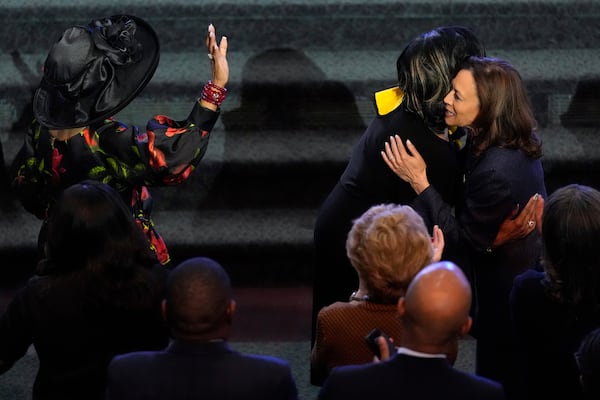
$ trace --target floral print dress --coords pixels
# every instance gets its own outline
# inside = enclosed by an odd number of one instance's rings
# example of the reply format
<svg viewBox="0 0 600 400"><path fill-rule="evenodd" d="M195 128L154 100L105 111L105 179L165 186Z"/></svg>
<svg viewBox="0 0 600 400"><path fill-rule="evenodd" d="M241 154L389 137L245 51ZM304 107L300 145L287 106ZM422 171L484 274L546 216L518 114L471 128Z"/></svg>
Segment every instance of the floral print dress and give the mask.
<svg viewBox="0 0 600 400"><path fill-rule="evenodd" d="M148 186L176 185L186 180L194 170L206 152L211 131L217 120L219 113L208 110L196 103L187 119L182 121L176 121L166 116L158 115L148 121L146 129L141 131L136 125L128 126L113 119L104 120L100 125L82 128L79 133L65 141L54 140L47 128L34 121L26 135L24 143L13 163L13 186L20 201L28 211L45 221L62 190L73 184L89 179L100 181L113 186L131 206L133 215L146 234L151 248L161 263L168 263L169 255L164 242L155 229L151 217L152 200ZM43 242L43 228L39 238Z"/></svg>

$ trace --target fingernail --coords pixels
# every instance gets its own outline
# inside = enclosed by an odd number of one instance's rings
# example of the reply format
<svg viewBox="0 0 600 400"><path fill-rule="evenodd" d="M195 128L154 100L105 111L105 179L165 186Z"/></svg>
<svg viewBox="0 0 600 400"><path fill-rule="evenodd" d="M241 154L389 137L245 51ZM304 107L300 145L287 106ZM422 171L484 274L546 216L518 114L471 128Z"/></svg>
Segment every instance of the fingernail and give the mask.
<svg viewBox="0 0 600 400"><path fill-rule="evenodd" d="M406 142L408 144L412 144L410 140L408 138Z"/></svg>
<svg viewBox="0 0 600 400"><path fill-rule="evenodd" d="M537 192L534 196L534 199L537 200L539 196L539 195Z"/></svg>

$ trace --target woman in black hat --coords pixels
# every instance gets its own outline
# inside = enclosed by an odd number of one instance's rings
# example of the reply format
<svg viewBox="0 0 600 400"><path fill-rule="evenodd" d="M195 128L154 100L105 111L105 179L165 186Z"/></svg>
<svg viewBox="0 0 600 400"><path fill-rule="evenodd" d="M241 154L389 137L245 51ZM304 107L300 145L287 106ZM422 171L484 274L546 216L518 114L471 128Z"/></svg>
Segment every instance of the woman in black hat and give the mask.
<svg viewBox="0 0 600 400"><path fill-rule="evenodd" d="M26 209L42 220L46 220L58 196L65 188L87 179L102 181L117 189L126 201L131 204L135 217L146 233L151 247L162 264L169 262L169 255L163 241L154 229L150 214L152 201L146 186L155 185L172 185L185 181L206 152L211 131L218 118L221 104L227 93L225 86L230 75L226 56L228 42L225 36L217 43L214 26L209 24L206 43L212 68L212 79L205 84L187 119L178 122L164 116L156 116L148 122L146 130L113 120L113 116L133 100L152 78L159 61L159 44L157 35L149 24L140 18L129 15L117 15L92 21L86 26L75 26L67 29L52 47L45 62L43 78L34 96L33 107L35 118L13 163L13 185L20 200ZM44 248L45 222L40 233L40 249Z"/></svg>

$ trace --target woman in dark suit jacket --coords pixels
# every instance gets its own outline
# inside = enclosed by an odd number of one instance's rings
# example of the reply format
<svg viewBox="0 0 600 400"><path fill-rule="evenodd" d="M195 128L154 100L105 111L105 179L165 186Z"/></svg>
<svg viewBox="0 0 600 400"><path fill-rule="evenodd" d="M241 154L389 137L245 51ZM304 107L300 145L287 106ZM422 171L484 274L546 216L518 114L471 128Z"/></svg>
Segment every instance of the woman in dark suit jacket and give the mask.
<svg viewBox="0 0 600 400"><path fill-rule="evenodd" d="M464 163L463 197L454 210L429 182L426 172L427 166L414 143L407 142L405 148L400 137L394 137L386 145L382 156L391 169L410 184L418 196L413 205L418 210L440 226L446 238L446 246L464 254L463 262L468 262L474 277L477 310L473 335L477 338L476 373L504 383L509 398L513 389L513 363L514 341L512 336L508 304L508 296L515 276L537 261L542 245L533 219L529 223L532 234L496 247L493 242L504 219L512 213L515 204L525 204L536 193L545 198L546 194L541 158L541 144L535 132L535 120L524 85L518 72L509 63L498 59L470 57L453 79L453 87L444 100L446 104L446 123L450 126L455 125L467 128L468 137Z"/></svg>

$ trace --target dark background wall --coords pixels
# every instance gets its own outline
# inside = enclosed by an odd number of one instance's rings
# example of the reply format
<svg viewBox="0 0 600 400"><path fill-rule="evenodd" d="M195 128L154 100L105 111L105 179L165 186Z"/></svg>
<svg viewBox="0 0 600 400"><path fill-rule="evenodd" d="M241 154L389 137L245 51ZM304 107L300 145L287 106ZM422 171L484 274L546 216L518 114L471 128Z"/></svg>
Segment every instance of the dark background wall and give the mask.
<svg viewBox="0 0 600 400"><path fill-rule="evenodd" d="M152 191L156 199L155 220L171 251L175 262L191 255L209 255L223 263L237 286L260 288L301 288L299 297L285 296L286 291L264 292L246 298L252 304L268 304L270 308L283 310L273 322L273 315L263 310L262 321L303 331L285 337L303 340L310 336L306 322L297 326L289 322L308 315L312 269L312 225L319 206L344 167L352 147L373 115L372 92L395 84L395 60L406 43L416 35L440 25L461 24L469 27L485 42L489 55L505 58L521 71L533 102L544 145L544 164L549 191L572 181L600 187L600 1L452 0L363 1L343 0L263 0L209 1L201 0L41 1L4 0L0 6L0 179L0 284L5 302L31 272L39 222L14 200L3 168L9 166L21 143L24 129L31 119L29 100L40 79L41 67L49 48L66 27L106 15L129 13L145 18L157 29L161 42L161 61L154 78L139 98L118 116L122 121L144 125L149 116L160 113L184 119L210 73L203 43L207 25L213 22L219 35L229 36L231 77L229 92L204 161L188 182L177 188L158 188ZM8 391L20 398L18 378L11 375ZM246 332L256 330L249 312L241 328Z"/></svg>

